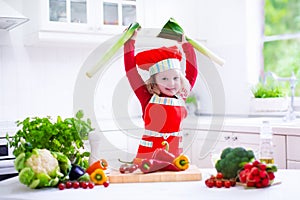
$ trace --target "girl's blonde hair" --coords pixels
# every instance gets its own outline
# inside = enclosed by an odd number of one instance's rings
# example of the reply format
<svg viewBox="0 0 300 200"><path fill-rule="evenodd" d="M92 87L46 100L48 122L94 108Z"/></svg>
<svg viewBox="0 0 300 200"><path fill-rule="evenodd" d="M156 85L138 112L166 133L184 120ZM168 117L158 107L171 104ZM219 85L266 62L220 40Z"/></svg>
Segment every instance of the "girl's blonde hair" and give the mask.
<svg viewBox="0 0 300 200"><path fill-rule="evenodd" d="M181 88L176 95L180 95L183 98L187 98L187 97L190 93L190 91L191 87L189 82L185 76L180 72ZM151 76L150 77L146 82L146 86L149 92L149 93L154 94L160 95L161 93L161 92L155 80L155 75L157 74L155 74Z"/></svg>

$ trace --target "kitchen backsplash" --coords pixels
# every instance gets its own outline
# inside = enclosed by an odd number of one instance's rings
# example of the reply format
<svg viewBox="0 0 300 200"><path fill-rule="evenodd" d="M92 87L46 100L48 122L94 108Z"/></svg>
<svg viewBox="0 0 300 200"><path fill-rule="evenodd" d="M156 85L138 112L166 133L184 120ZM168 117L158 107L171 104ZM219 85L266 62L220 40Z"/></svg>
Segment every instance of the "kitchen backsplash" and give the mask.
<svg viewBox="0 0 300 200"><path fill-rule="evenodd" d="M22 119L28 116L38 116L56 115L69 116L73 114L73 107L72 102L74 86L79 69L89 53L90 49L76 48L38 47L33 46L29 47L17 46L13 47L7 46L0 46L0 117L0 121L14 121L18 119Z"/></svg>

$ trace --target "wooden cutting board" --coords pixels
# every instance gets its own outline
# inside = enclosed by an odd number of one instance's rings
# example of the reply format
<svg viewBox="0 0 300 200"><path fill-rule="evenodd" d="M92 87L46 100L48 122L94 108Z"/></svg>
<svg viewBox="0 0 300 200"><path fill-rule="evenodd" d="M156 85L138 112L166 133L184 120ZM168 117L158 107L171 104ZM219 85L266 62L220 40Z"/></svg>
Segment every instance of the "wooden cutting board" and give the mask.
<svg viewBox="0 0 300 200"><path fill-rule="evenodd" d="M187 170L183 171L175 172L171 171L157 172L145 174L138 170L136 172L132 173L127 173L123 174L118 171L111 171L109 175L109 182L112 183L127 183L148 182L169 182L190 181L199 181L202 179L202 175L200 171L200 169L195 166L191 165Z"/></svg>

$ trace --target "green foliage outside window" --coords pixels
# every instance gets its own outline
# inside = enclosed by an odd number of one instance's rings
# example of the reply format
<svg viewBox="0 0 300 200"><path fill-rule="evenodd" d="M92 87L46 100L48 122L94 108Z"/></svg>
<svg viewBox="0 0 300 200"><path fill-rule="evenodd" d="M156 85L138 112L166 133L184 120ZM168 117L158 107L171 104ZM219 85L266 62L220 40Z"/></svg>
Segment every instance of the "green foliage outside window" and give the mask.
<svg viewBox="0 0 300 200"><path fill-rule="evenodd" d="M265 36L279 35L286 34L299 34L299 38L292 39L286 40L279 40L267 42L264 43L263 56L264 54L264 68L265 72L271 71L282 77L290 77L293 71L298 79L298 83L296 89L296 96L300 96L300 0L265 0L265 28L264 32ZM285 83L286 87L290 87L288 83Z"/></svg>

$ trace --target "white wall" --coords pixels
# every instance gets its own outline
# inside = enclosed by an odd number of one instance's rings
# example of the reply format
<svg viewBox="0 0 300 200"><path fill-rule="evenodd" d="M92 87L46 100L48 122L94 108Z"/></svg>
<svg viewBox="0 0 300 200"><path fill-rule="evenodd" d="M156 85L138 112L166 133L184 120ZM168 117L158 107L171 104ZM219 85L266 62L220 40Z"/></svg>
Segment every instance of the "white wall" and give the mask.
<svg viewBox="0 0 300 200"><path fill-rule="evenodd" d="M7 121L19 119L23 119L28 116L57 116L55 115L70 116L73 112L73 90L77 74L85 58L90 51L86 49L74 48L39 47L8 46L0 47L0 92L0 121Z"/></svg>
<svg viewBox="0 0 300 200"><path fill-rule="evenodd" d="M261 34L261 24L257 23L255 17L262 0L188 0L184 1L178 0L153 0L151 1L143 1L145 10L137 14L143 17L142 26L154 28L162 27L170 17L174 17L184 29L189 36L199 40L205 39L208 47L221 57L225 59L226 63L223 67L215 66L224 88L225 96L221 101L225 101L226 113L233 114L247 114L249 110L250 86L256 80L260 63L259 50L259 34ZM72 106L73 90L77 74L82 64L94 47L84 48L77 46L70 47L40 46L23 46L22 39L22 28L20 27L8 32L0 32L0 121L21 119L31 115L57 115L68 116L73 114ZM214 79L215 77L203 77L197 82L198 86L196 90L200 97L201 105L205 112L211 112L211 99L214 98L202 84L201 79ZM14 0L13 4L20 10L20 1ZM206 68L199 63L200 71Z"/></svg>
<svg viewBox="0 0 300 200"><path fill-rule="evenodd" d="M216 98L220 98L220 96L214 96L204 85L211 85L210 79L218 79L218 74L221 78L222 86L220 90L224 88L225 98L217 101L225 101L225 109L227 114L249 114L249 103L251 96L251 88L258 78L259 72L261 65L261 37L263 25L262 19L263 9L263 0L188 0L184 1L176 0L167 0L161 1L157 0L147 1L145 8L147 8L144 14L146 27L162 27L170 16L175 18L189 36L199 40L206 40L205 45L215 53L227 61L223 67L216 66L217 74L208 75L205 68L206 66L199 63L200 71L204 76L198 80L195 90L200 97L202 112L209 113L216 113L211 102Z"/></svg>

